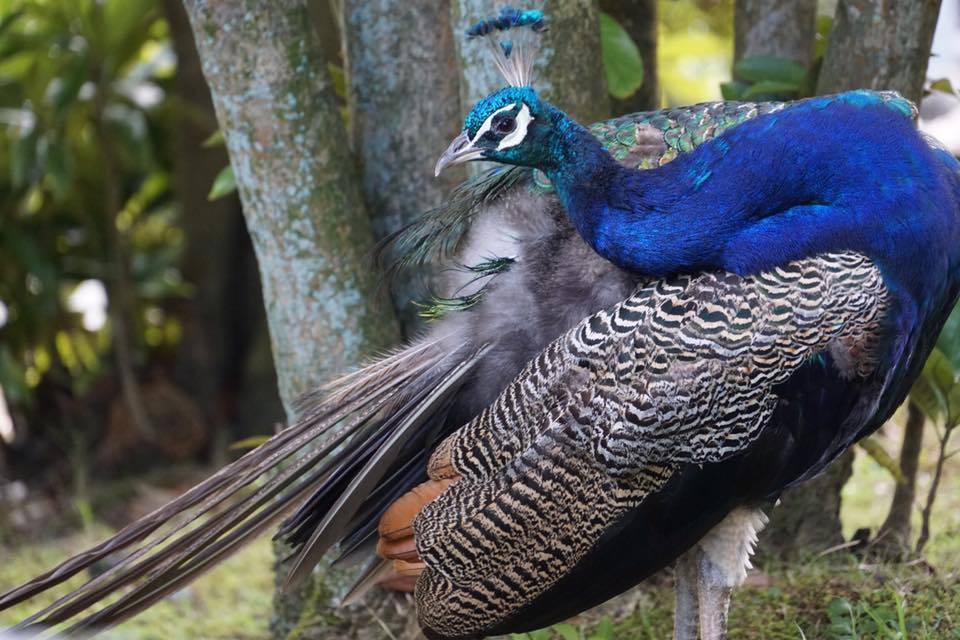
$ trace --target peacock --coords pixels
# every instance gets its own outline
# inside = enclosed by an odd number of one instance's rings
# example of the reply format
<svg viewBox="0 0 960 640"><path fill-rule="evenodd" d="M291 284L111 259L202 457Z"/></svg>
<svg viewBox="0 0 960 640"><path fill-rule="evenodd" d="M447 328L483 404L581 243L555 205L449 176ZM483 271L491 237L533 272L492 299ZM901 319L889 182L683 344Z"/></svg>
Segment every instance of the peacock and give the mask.
<svg viewBox="0 0 960 640"><path fill-rule="evenodd" d="M626 116L585 128L541 98L531 84L537 37L547 26L542 12L507 10L472 27L469 35L486 40L508 85L477 103L435 169L479 159L500 165L463 184L446 202L391 239L408 264L446 256L446 294L431 307L437 319L426 334L303 399L299 421L172 502L100 544L0 597L0 609L24 601L115 553L122 557L110 569L22 622L15 630L35 635L56 624L69 633L101 631L137 614L282 520L278 534L294 548L287 585L303 580L332 545L339 545L339 562L369 558L347 602L378 583L413 590L420 624L429 638L473 638L545 627L604 601L676 562L675 639L723 639L732 590L744 580L764 512L782 491L815 475L840 453L886 421L908 393L960 291L960 162L913 127L915 107L895 93L859 91L786 103L714 103ZM89 606L118 594L106 607L87 613Z"/></svg>

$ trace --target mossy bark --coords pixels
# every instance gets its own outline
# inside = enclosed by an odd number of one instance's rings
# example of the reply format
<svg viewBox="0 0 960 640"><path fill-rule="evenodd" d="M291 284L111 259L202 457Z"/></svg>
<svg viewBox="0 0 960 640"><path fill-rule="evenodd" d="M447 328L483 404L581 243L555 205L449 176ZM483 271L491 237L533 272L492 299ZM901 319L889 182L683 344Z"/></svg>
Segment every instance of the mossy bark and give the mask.
<svg viewBox="0 0 960 640"><path fill-rule="evenodd" d="M364 356L394 344L399 334L390 302L378 299L378 280L370 265L373 238L345 128L326 67L322 49L311 24L305 0L184 0L219 122L224 133L246 220L257 256L281 398L290 421L295 418L295 401L302 393L358 363ZM340 584L335 580L318 580L295 593L278 599L277 636L290 638L343 637L338 627L323 625L323 636L304 620L338 619L327 596Z"/></svg>
<svg viewBox="0 0 960 640"><path fill-rule="evenodd" d="M818 83L817 92L823 94L861 88L898 91L909 99L919 103L922 94L930 52L941 0L840 0L837 6L834 23Z"/></svg>
<svg viewBox="0 0 960 640"><path fill-rule="evenodd" d="M817 0L793 0L786 2L779 0L735 0L735 60L756 56L768 56L789 59L806 66L810 64L813 52Z"/></svg>
<svg viewBox="0 0 960 640"><path fill-rule="evenodd" d="M275 0L266 4L252 0L185 0L220 125L224 132L245 215L259 263L281 396L289 418L293 419L295 399L329 377L354 365L362 356L392 344L398 335L390 305L377 304L377 280L369 265L372 235L348 145L346 132L333 95L330 79L303 0Z"/></svg>
<svg viewBox="0 0 960 640"><path fill-rule="evenodd" d="M433 170L437 159L462 126L457 63L450 21L449 0L345 0L344 9L347 72L352 135L361 164L363 189L372 218L374 235L379 239L406 225L425 211L443 202L451 189L463 179L463 171L451 170L434 179ZM424 298L425 273L406 272L392 283L393 300L405 333L409 335L424 326L414 301Z"/></svg>

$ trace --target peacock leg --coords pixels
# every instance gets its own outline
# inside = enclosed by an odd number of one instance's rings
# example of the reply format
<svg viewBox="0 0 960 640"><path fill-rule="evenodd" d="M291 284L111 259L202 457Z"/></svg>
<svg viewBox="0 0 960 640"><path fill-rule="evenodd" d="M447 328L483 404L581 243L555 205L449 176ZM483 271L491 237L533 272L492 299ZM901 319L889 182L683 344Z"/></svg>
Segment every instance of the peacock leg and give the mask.
<svg viewBox="0 0 960 640"><path fill-rule="evenodd" d="M759 531L766 525L767 517L758 509L741 507L734 510L699 542L696 548L699 552L697 563L697 590L698 596L701 640L724 640L727 636L727 620L732 590L744 582Z"/></svg>
<svg viewBox="0 0 960 640"><path fill-rule="evenodd" d="M707 555L703 554L700 559L699 566L698 586L700 625L702 640L727 640L727 621L730 601L733 588L722 569L711 560Z"/></svg>
<svg viewBox="0 0 960 640"><path fill-rule="evenodd" d="M673 640L697 640L699 613L698 594L697 590L698 584L699 558L701 554L699 547L694 547L678 559L675 568L675 611Z"/></svg>

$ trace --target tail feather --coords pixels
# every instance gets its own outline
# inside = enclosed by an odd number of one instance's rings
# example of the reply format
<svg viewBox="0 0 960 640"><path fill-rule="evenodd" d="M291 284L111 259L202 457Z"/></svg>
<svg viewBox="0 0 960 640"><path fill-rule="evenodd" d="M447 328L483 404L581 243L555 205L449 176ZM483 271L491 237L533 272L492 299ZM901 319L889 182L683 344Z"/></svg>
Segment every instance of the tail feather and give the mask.
<svg viewBox="0 0 960 640"><path fill-rule="evenodd" d="M428 423L441 407L448 406L454 394L481 360L487 348L483 347L460 363L433 388L422 392L422 396L410 402L409 410L398 412L390 422L400 422L391 432L388 440L374 451L366 465L351 481L349 485L330 509L319 526L305 545L290 571L284 584L285 589L299 584L331 546L340 538L358 510L388 472L406 444L419 428Z"/></svg>
<svg viewBox="0 0 960 640"><path fill-rule="evenodd" d="M301 420L165 506L123 529L118 534L0 597L1 611L63 582L111 554L126 553L117 565L19 623L14 630L33 636L79 617L66 633L99 631L123 622L196 578L288 515L312 495L317 508L326 509L349 502L349 514L327 524L326 532L368 530L393 493L389 478L406 479L423 453L403 446L424 436L419 431L431 425L482 354L478 352L458 363L458 354L440 348L446 336L421 341L328 385L304 405ZM320 546L305 546L297 564L302 578ZM111 598L117 598L100 611L81 617L90 606ZM297 520L292 519L285 531L295 531Z"/></svg>

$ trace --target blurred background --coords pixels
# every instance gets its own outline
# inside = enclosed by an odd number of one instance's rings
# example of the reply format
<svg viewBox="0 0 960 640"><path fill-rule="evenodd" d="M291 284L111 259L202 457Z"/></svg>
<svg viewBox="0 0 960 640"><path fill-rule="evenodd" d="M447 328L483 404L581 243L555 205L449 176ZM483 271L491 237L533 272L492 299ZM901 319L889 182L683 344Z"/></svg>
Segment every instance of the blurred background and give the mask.
<svg viewBox="0 0 960 640"><path fill-rule="evenodd" d="M284 420L257 263L188 19L180 0L0 0L0 555L0 590L13 585L156 506L275 431ZM876 616L904 614L911 621L911 637L960 638L960 462L952 401L960 405L960 344L941 344L943 361L915 396L913 411L905 410L855 455L852 476L843 485L840 518L845 539L835 548L806 549L799 570L763 568L753 580L758 619L733 620L735 637L907 637L883 635ZM607 83L615 111L724 99L789 99L809 95L828 43L836 2L818 3L815 48L805 66L761 56L735 56L734 0L661 0L655 3L654 49L637 37L628 20L607 6L600 23ZM272 575L268 542L116 632L123 638L270 638ZM960 0L942 0L923 95L920 126L960 153ZM668 626L670 605L655 587L573 629L584 637L656 637ZM898 486L910 488L905 516L908 539L897 569L870 570L877 562L860 551L892 517L891 501ZM319 0L308 3L314 27L327 45L328 70L348 127L351 115L338 32L343 7ZM780 631L764 631L761 611L779 602ZM843 555L837 575L808 558ZM811 586L826 576L841 583L829 595ZM14 622L24 611L0 613L0 623ZM319 637L287 627L282 637ZM844 631L862 618L865 636ZM424 320L414 318L403 326L408 333Z"/></svg>

